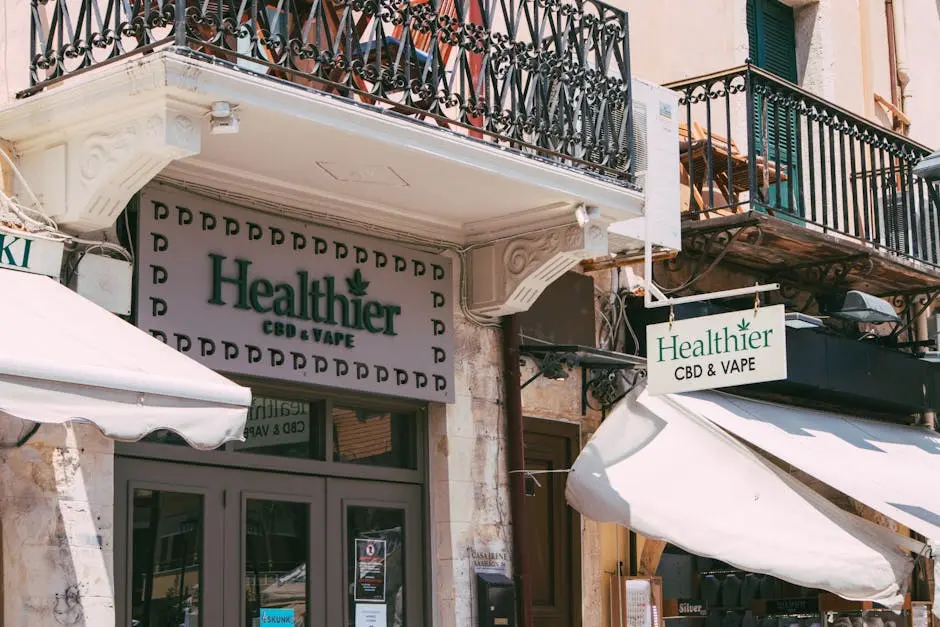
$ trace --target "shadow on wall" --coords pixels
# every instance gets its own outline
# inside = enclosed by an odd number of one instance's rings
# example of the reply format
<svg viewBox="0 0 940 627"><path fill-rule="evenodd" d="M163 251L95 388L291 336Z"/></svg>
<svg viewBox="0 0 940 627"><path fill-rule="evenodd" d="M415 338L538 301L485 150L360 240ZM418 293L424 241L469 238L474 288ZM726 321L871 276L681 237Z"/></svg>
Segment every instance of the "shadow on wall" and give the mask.
<svg viewBox="0 0 940 627"><path fill-rule="evenodd" d="M807 69L809 65L813 42L816 41L816 29L819 6L816 2L794 9L794 17L796 28L796 47L797 75L801 86L807 75Z"/></svg>
<svg viewBox="0 0 940 627"><path fill-rule="evenodd" d="M26 447L5 451L0 469L4 491L4 501L0 516L2 522L4 606L3 613L9 624L35 625L39 627L64 625L78 627L114 624L114 589L111 533L113 493L113 459L111 444L93 427L85 425L70 426L44 425Z"/></svg>

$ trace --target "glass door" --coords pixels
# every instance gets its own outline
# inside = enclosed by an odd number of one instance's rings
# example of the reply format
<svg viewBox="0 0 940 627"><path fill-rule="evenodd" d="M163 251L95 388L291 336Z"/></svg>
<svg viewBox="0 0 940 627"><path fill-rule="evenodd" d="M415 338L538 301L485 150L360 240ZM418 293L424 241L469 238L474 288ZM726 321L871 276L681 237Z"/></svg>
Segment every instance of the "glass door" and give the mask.
<svg viewBox="0 0 940 627"><path fill-rule="evenodd" d="M222 624L223 602L224 519L223 498L218 473L194 475L178 465L134 461L130 466L124 460L116 459L115 470L117 476L115 530L115 578L120 583L116 600L117 623L119 627L206 627Z"/></svg>
<svg viewBox="0 0 940 627"><path fill-rule="evenodd" d="M251 627L279 626L298 627L425 627L423 496L420 486L363 480L338 479L117 457L116 461L115 572L117 584L116 610L118 627L215 627L219 625Z"/></svg>
<svg viewBox="0 0 940 627"><path fill-rule="evenodd" d="M116 516L116 577L125 585L117 600L118 625L134 627L187 627L287 625L293 627L325 624L324 550L325 503L324 479L118 458L116 465L118 488L116 502L120 515Z"/></svg>
<svg viewBox="0 0 940 627"><path fill-rule="evenodd" d="M424 587L426 581L423 545L425 536L422 526L421 491L417 486L334 479L327 481L327 536L331 539L327 554L328 619L326 624L332 627L420 627L425 626Z"/></svg>
<svg viewBox="0 0 940 627"><path fill-rule="evenodd" d="M324 480L320 478L239 471L229 471L230 481L226 488L227 497L226 520L227 545L235 548L229 555L241 555L237 565L227 564L229 588L225 594L226 625L240 625L244 627L303 627L325 624L325 588L323 574L325 535Z"/></svg>

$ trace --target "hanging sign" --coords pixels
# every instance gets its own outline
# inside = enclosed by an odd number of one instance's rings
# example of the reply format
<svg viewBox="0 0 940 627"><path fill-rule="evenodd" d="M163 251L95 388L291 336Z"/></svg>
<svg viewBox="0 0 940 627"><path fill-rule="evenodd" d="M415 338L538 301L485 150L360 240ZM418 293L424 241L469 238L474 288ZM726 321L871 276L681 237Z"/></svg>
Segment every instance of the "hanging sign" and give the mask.
<svg viewBox="0 0 940 627"><path fill-rule="evenodd" d="M785 308L782 304L752 310L746 310L647 326L647 356L648 390L652 395L718 388L785 379L787 375L785 323Z"/></svg>
<svg viewBox="0 0 940 627"><path fill-rule="evenodd" d="M453 304L451 264L447 258L379 240L233 206L154 184L142 193L139 212L137 325L180 351L219 371L439 402L453 402Z"/></svg>
<svg viewBox="0 0 940 627"><path fill-rule="evenodd" d="M385 602L386 562L386 541L382 540L357 538L355 542L356 556L356 563L354 601Z"/></svg>

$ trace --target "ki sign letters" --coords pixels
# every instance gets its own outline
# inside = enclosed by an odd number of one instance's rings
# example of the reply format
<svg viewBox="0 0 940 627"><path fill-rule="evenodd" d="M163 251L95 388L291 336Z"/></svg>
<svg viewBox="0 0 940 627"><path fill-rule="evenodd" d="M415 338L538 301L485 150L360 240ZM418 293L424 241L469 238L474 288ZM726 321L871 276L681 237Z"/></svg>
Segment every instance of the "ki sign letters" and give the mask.
<svg viewBox="0 0 940 627"><path fill-rule="evenodd" d="M0 268L6 268L49 276L58 280L60 275L64 250L64 242L33 235L0 228Z"/></svg>
<svg viewBox="0 0 940 627"><path fill-rule="evenodd" d="M648 390L652 395L718 388L785 379L787 375L785 321L785 307L781 305L760 308L756 311L746 310L647 326L647 350Z"/></svg>

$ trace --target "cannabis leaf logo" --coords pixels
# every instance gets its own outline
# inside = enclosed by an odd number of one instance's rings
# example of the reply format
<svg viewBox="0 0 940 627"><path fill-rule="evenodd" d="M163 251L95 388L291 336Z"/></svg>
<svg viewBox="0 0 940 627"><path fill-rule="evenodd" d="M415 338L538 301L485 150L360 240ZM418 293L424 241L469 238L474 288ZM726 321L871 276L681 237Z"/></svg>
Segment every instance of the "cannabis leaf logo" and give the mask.
<svg viewBox="0 0 940 627"><path fill-rule="evenodd" d="M748 330L750 326L750 322L747 322L742 318L741 322L736 326L738 330L743 332Z"/></svg>
<svg viewBox="0 0 940 627"><path fill-rule="evenodd" d="M360 270L356 269L352 277L346 279L348 290L353 296L361 297L366 295L370 282L365 280L364 279Z"/></svg>

